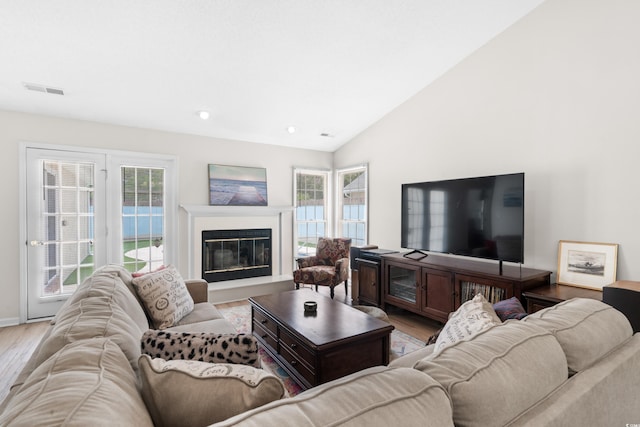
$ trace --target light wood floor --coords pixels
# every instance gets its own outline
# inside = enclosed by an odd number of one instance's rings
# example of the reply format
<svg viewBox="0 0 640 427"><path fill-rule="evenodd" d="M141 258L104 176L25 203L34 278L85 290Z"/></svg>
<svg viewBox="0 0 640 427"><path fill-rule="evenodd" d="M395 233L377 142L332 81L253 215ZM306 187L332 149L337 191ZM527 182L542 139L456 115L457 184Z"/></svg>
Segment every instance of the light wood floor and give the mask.
<svg viewBox="0 0 640 427"><path fill-rule="evenodd" d="M4 400L8 393L11 386L42 338L50 324L47 320L42 322L31 323L15 326L0 328L0 403Z"/></svg>
<svg viewBox="0 0 640 427"><path fill-rule="evenodd" d="M8 393L11 386L33 352L49 326L49 321L0 328L0 403L4 400ZM438 323L406 311L392 307L387 307L387 313L391 322L395 328L422 341L426 341L442 325ZM351 296L346 296L344 286L335 287L335 300L351 305ZM248 304L247 300L234 302L216 304L217 307L222 308ZM319 292L327 296L330 290L326 287L319 287Z"/></svg>

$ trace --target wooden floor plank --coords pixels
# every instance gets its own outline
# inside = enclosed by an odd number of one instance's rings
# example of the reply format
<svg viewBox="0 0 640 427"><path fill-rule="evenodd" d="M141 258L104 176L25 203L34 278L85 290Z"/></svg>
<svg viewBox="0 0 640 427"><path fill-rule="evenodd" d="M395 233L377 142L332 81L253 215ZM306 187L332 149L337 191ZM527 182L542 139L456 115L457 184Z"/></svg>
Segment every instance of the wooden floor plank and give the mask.
<svg viewBox="0 0 640 427"><path fill-rule="evenodd" d="M0 403L4 400L8 393L11 386L26 363L49 327L49 321L39 322L0 328Z"/></svg>

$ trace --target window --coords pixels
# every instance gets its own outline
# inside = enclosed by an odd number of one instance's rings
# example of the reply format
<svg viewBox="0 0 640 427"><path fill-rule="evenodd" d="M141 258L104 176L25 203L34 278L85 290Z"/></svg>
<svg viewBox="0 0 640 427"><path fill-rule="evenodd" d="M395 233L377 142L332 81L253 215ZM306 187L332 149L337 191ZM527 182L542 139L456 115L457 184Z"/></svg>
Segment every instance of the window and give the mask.
<svg viewBox="0 0 640 427"><path fill-rule="evenodd" d="M297 257L302 256L314 255L318 238L328 236L329 224L329 197L328 193L329 185L329 171L316 170L294 169L295 224L295 245L294 252Z"/></svg>
<svg viewBox="0 0 640 427"><path fill-rule="evenodd" d="M367 244L368 196L368 186L367 165L337 170L337 216L338 228L337 233L340 237L352 238L352 246L361 246Z"/></svg>

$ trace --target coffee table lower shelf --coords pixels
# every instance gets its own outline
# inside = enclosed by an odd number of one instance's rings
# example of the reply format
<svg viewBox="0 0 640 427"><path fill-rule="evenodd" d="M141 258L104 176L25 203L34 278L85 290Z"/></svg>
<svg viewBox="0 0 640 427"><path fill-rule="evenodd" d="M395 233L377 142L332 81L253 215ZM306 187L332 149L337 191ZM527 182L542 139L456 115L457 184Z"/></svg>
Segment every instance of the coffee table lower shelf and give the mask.
<svg viewBox="0 0 640 427"><path fill-rule="evenodd" d="M331 300L310 290L297 290L284 297L281 292L277 297L267 296L250 298L252 310L252 332L264 349L274 360L304 390L373 366L385 365L389 363L391 325L343 304ZM318 302L319 312L315 317L300 315L303 301L314 300ZM340 324L331 321L349 322L341 328ZM292 311L291 306L298 309Z"/></svg>

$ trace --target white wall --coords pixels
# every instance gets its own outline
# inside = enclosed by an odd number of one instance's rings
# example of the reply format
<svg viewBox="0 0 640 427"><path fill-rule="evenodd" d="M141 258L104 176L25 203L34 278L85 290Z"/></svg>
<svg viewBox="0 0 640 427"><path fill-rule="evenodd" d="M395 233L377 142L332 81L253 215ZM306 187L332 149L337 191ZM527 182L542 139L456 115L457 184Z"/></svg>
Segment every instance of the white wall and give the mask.
<svg viewBox="0 0 640 427"><path fill-rule="evenodd" d="M537 9L337 151L334 160L336 168L358 162L370 162L370 242L385 248L400 249L400 187L403 183L525 171L525 262L528 266L556 271L558 240L619 243L618 279L640 280L640 196L638 172L640 157L640 2L632 0L548 0Z"/></svg>
<svg viewBox="0 0 640 427"><path fill-rule="evenodd" d="M23 242L19 242L19 190L19 142L33 142L176 155L179 160L179 202L188 205L208 205L208 163L214 163L261 167L267 168L268 202L270 206L289 206L293 204L293 166L327 168L332 168L332 154L330 153L211 138L72 120L0 111L0 145L2 152L0 163L4 183L0 191L2 206L0 210L4 244L0 246L0 269L3 273L0 283L0 325L10 323L19 317L20 290L19 251ZM181 239L180 258L176 265L187 270L187 248L186 239ZM180 234L186 233L186 214L182 211L180 217ZM291 215L283 228L292 230Z"/></svg>

